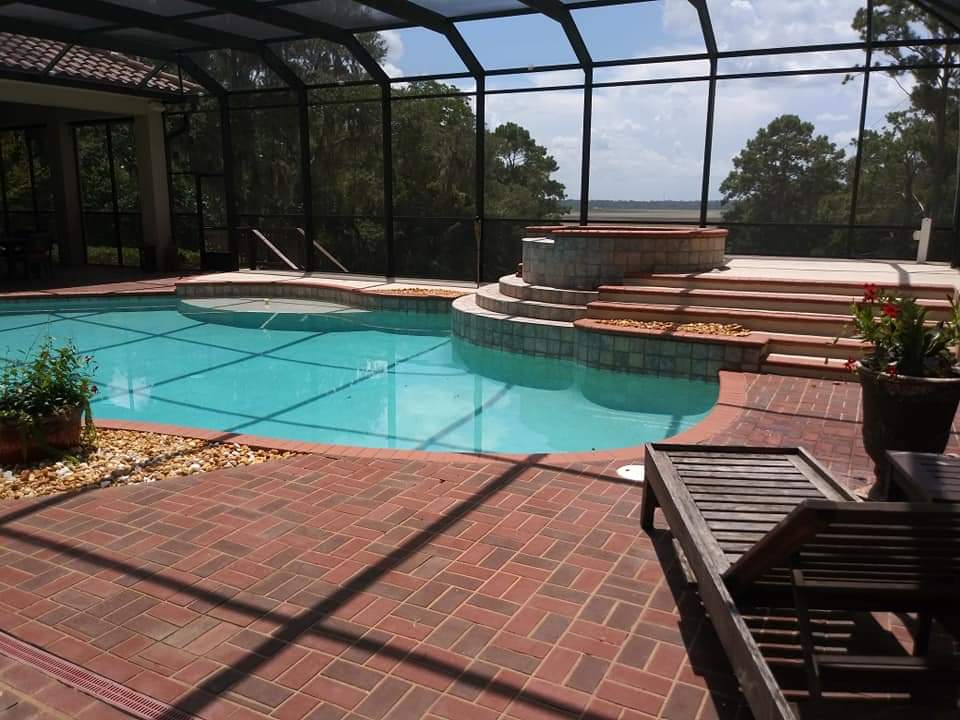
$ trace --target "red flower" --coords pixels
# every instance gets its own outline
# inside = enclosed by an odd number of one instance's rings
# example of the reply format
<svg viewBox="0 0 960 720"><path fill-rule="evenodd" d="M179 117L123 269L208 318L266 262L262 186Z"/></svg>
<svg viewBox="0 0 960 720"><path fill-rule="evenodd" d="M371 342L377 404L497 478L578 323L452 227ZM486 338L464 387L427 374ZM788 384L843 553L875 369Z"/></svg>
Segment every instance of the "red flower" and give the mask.
<svg viewBox="0 0 960 720"><path fill-rule="evenodd" d="M868 303L873 302L876 300L878 290L876 285L872 283L866 283L864 286L864 295L863 300Z"/></svg>
<svg viewBox="0 0 960 720"><path fill-rule="evenodd" d="M846 361L844 364L845 369L852 370L856 368L857 360L851 356Z"/></svg>
<svg viewBox="0 0 960 720"><path fill-rule="evenodd" d="M886 367L885 372L889 377L893 378L897 376L897 363L891 363Z"/></svg>
<svg viewBox="0 0 960 720"><path fill-rule="evenodd" d="M890 303L885 303L882 308L882 314L887 317L891 318L895 318L898 316L899 312L898 308L894 304Z"/></svg>

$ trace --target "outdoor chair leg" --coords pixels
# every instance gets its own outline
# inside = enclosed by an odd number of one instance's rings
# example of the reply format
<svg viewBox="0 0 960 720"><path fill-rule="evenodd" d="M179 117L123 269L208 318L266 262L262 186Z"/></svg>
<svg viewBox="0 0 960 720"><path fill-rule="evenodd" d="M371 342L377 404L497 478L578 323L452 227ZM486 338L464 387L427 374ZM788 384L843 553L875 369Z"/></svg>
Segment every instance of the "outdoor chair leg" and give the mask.
<svg viewBox="0 0 960 720"><path fill-rule="evenodd" d="M816 658L808 606L802 588L804 583L802 570L794 568L791 572L791 585L798 621L801 647L810 695L815 700L820 700L822 696L822 689L819 670Z"/></svg>
<svg viewBox="0 0 960 720"><path fill-rule="evenodd" d="M640 524L642 529L647 530L652 530L654 526L654 515L656 507L659 505L654 492L652 489L648 479L645 479L643 488Z"/></svg>

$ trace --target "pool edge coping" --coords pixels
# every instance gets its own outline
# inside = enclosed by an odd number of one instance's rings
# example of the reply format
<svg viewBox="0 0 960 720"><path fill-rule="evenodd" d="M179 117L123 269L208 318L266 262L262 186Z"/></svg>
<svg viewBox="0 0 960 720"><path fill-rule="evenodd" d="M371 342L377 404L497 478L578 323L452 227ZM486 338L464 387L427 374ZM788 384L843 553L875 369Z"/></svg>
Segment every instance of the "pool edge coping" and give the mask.
<svg viewBox="0 0 960 720"><path fill-rule="evenodd" d="M211 441L236 443L256 448L357 459L408 460L481 464L496 461L527 461L534 457L541 462L550 462L559 464L608 462L614 460L637 460L643 457L643 445L608 450L552 453L438 452L423 450L404 450L286 440L256 435L212 430L179 425L144 421L95 419L96 428L157 433ZM692 427L672 437L666 438L662 442L692 444L701 443L730 426L740 416L746 397L746 379L742 373L733 371L720 371L718 399L705 418Z"/></svg>
<svg viewBox="0 0 960 720"><path fill-rule="evenodd" d="M623 459L642 459L643 445L607 450L558 453L513 453L437 452L422 450L403 450L285 440L256 435L232 433L172 424L127 420L95 419L95 426L105 429L151 432L211 441L232 442L256 448L361 459L384 459L468 463L475 464L500 460L521 461L535 457L539 460L560 463L595 463ZM718 373L719 389L717 400L705 418L690 428L663 441L668 442L694 444L706 441L732 424L743 408L746 397L746 380L741 372L721 369ZM153 289L139 288L131 290L78 292L40 292L24 295L0 295L0 301L9 300L116 298L126 295L178 297L174 288L159 288Z"/></svg>

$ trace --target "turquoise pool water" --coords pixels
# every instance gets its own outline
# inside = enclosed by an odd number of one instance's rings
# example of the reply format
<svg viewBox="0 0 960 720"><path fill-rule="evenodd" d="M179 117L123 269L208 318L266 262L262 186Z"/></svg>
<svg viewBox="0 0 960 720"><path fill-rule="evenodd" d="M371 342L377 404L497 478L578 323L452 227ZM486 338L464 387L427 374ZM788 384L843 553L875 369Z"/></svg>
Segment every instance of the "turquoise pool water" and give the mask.
<svg viewBox="0 0 960 720"><path fill-rule="evenodd" d="M549 360L482 349L450 337L448 316L371 312L329 305L316 314L298 314L296 304L263 306L263 301L232 301L240 313L179 305L175 299L121 299L36 301L0 305L0 358L17 358L45 334L60 340L69 338L97 360L96 381L102 390L93 404L94 417L148 421L306 441L384 448L485 452L524 452L578 451L623 447L673 436L701 420L717 401L717 383L630 375L585 368L568 361Z"/></svg>

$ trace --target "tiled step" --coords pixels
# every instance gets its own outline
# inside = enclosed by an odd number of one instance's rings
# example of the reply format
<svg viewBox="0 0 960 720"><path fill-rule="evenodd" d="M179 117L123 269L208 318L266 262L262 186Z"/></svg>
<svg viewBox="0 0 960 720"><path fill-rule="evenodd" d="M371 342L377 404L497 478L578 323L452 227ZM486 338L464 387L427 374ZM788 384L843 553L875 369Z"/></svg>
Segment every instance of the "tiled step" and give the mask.
<svg viewBox="0 0 960 720"><path fill-rule="evenodd" d="M532 285L515 275L507 275L499 279L499 289L502 294L520 300L530 300L547 303L584 306L590 302L598 299L599 295L597 291L563 289L544 286Z"/></svg>
<svg viewBox="0 0 960 720"><path fill-rule="evenodd" d="M695 274L647 274L631 276L624 283L628 286L666 287L779 293L783 292L838 295L862 298L864 283L859 281L831 281L817 282L802 280L768 279L726 275L721 271ZM953 286L944 284L922 283L912 283L899 286L885 285L886 288L919 298L943 300L955 294Z"/></svg>
<svg viewBox="0 0 960 720"><path fill-rule="evenodd" d="M497 285L491 284L478 289L475 295L477 304L480 308L504 315L509 316L527 317L545 320L571 323L575 320L586 315L586 307L582 305L574 305L560 304L530 300L521 300L501 293Z"/></svg>
<svg viewBox="0 0 960 720"><path fill-rule="evenodd" d="M850 305L863 295L848 295L798 292L762 292L753 290L751 286L741 289L706 289L686 287L600 286L598 300L614 302L636 302L646 304L684 304L713 307L808 313L830 314L850 318ZM927 308L929 318L934 320L947 319L951 311L951 304L945 299L919 299L920 304Z"/></svg>
<svg viewBox="0 0 960 720"><path fill-rule="evenodd" d="M769 337L767 348L770 353L779 354L807 356L821 360L825 358L832 358L846 360L851 357L857 358L871 346L854 338L783 333L766 333Z"/></svg>
<svg viewBox="0 0 960 720"><path fill-rule="evenodd" d="M696 322L737 323L754 332L770 332L824 336L849 336L853 332L847 317L830 314L787 312L750 309L723 308L693 305L625 303L599 301L588 304L587 318L629 318L639 320L671 321L679 323Z"/></svg>
<svg viewBox="0 0 960 720"><path fill-rule="evenodd" d="M845 366L845 361L837 358L824 359L798 355L793 355L778 353L770 353L761 364L762 372L773 374L826 379L838 381L856 381L856 375Z"/></svg>
<svg viewBox="0 0 960 720"><path fill-rule="evenodd" d="M500 313L478 306L476 294L456 298L451 307L451 325L454 336L474 344L501 350L542 356L568 358L573 356L575 328L572 323L546 320Z"/></svg>

